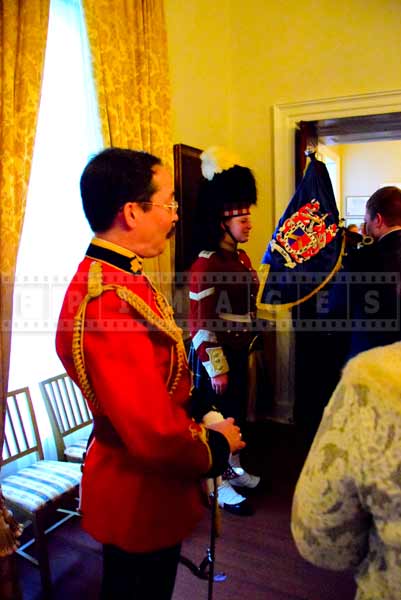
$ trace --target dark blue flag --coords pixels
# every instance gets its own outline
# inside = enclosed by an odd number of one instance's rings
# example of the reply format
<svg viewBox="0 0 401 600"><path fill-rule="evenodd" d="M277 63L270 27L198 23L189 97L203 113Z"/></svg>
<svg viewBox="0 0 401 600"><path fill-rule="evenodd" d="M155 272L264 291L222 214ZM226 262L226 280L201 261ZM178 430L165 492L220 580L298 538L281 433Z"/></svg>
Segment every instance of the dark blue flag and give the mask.
<svg viewBox="0 0 401 600"><path fill-rule="evenodd" d="M277 317L279 311L292 308L311 298L326 285L340 267L344 244L343 230L339 225L339 216L331 182L326 166L312 155L311 161L301 182L278 224L265 253L260 270L260 284L257 302L258 314L261 318L273 319Z"/></svg>

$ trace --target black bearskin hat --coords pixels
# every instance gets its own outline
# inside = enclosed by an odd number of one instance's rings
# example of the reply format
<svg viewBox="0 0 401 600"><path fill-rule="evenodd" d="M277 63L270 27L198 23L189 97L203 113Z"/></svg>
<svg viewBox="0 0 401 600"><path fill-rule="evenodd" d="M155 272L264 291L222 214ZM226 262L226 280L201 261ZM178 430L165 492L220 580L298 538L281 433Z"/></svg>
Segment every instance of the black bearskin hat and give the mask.
<svg viewBox="0 0 401 600"><path fill-rule="evenodd" d="M228 218L245 214L249 214L251 205L256 204L257 195L255 179L252 172L249 168L240 165L237 157L223 148L216 146L208 149L201 155L203 179L201 185L199 199L199 210L204 211L209 211L219 218Z"/></svg>

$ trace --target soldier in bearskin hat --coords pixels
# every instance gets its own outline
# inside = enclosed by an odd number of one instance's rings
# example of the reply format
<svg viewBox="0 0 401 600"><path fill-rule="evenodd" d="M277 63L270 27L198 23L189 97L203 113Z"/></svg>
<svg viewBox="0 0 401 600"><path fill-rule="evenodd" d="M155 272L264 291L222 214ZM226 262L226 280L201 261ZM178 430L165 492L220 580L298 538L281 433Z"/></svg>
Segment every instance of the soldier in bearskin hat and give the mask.
<svg viewBox="0 0 401 600"><path fill-rule="evenodd" d="M207 418L215 416L234 417L237 424L243 424L246 416L247 390L247 362L249 345L254 336L255 306L258 281L256 273L247 254L237 246L248 241L252 225L250 214L251 206L256 204L256 186L255 179L250 169L240 165L237 157L220 147L212 147L201 155L203 176L198 201L197 229L195 239L198 255L190 270L190 331L192 339L189 359L194 375L194 383L198 393L194 396L193 411L195 418L200 419L211 410ZM230 466L218 490L219 505L234 514L249 515L253 512L249 502L237 490L245 487L254 489L261 479L248 473L242 468L238 455L231 455Z"/></svg>

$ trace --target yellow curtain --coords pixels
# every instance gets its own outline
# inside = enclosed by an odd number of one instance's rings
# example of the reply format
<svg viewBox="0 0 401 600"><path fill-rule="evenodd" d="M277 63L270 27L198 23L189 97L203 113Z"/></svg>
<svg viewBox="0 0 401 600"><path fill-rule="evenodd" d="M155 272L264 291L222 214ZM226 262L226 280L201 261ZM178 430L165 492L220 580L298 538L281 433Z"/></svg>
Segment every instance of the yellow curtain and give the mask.
<svg viewBox="0 0 401 600"><path fill-rule="evenodd" d="M5 397L7 391L11 335L12 303L13 288L19 239L22 227L40 97L41 79L43 70L49 12L50 0L0 0L0 42L1 46L0 109L0 301L0 441L2 449L3 442L5 407ZM6 558L1 558L0 570L2 575L0 583L0 598L17 598L13 583L12 567L8 565ZM10 529L7 522L9 518L3 507L0 495L0 558L10 553Z"/></svg>
<svg viewBox="0 0 401 600"><path fill-rule="evenodd" d="M144 150L160 157L167 166L172 166L172 152L170 94L168 68L167 41L163 0L83 0L84 9L99 104L99 111L105 145ZM169 282L172 266L172 250L170 246L160 257L146 261L146 272L155 274L158 286L169 295L171 287Z"/></svg>

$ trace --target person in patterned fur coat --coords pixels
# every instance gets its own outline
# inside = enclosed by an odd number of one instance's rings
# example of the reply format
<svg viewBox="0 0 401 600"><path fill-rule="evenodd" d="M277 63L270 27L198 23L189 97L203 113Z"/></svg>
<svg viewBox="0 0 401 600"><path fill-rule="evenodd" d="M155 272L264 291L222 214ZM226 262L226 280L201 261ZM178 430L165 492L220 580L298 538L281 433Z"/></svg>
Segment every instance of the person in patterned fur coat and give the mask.
<svg viewBox="0 0 401 600"><path fill-rule="evenodd" d="M353 568L357 584L356 600L399 600L401 590L401 341L391 344L374 348L359 354L346 365L339 383L326 409L319 429L304 466L295 490L292 513L292 533L299 551L305 559L321 567L337 570Z"/></svg>

